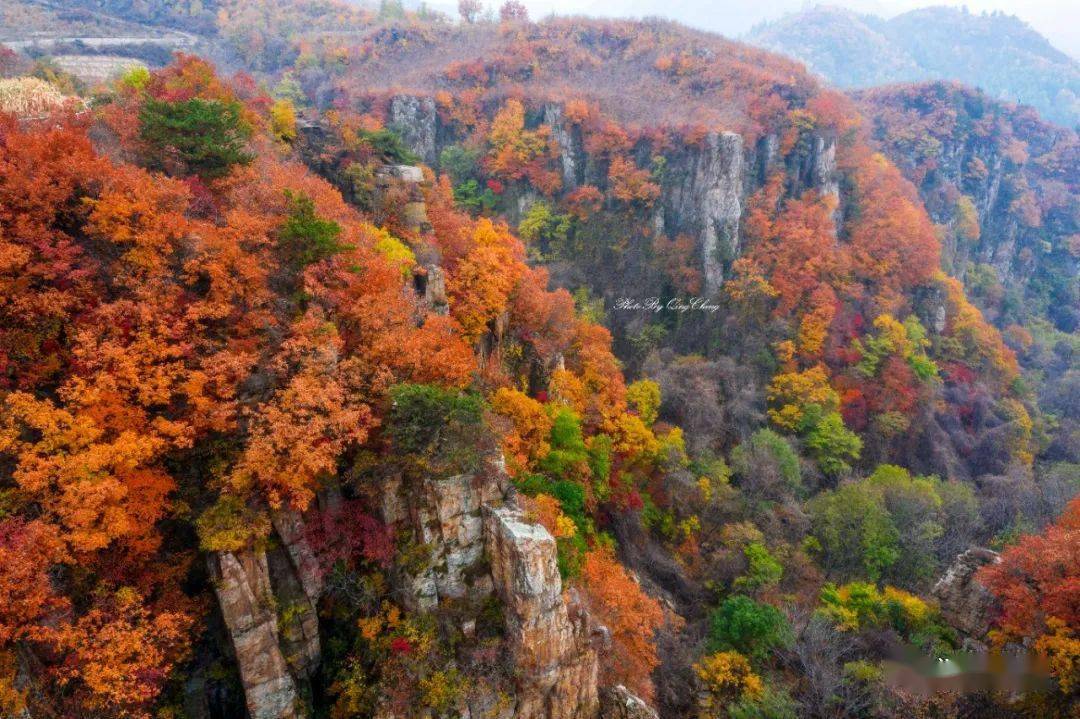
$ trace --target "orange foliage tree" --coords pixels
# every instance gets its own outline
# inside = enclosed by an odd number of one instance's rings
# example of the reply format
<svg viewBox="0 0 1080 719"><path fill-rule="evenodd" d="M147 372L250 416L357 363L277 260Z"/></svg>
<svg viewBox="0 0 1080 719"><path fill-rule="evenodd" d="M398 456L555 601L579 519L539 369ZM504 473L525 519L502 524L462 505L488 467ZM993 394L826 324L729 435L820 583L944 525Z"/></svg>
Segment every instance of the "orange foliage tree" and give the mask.
<svg viewBox="0 0 1080 719"><path fill-rule="evenodd" d="M999 563L987 565L978 573L978 578L1000 601L1000 612L996 619L998 640L1034 639L1035 649L1045 655L1063 690L1068 692L1080 687L1080 637L1076 634L1080 623L1080 498L1076 498L1067 506L1059 519L1041 534L1024 536L1017 544L1003 552Z"/></svg>
<svg viewBox="0 0 1080 719"><path fill-rule="evenodd" d="M1072 627L1080 626L1080 530L1080 497L1068 505L1059 519L1041 534L1024 536L1017 544L1002 553L1001 562L988 565L980 571L979 578L1000 600L1002 609L996 623L1005 638L1036 637L1046 632L1052 617Z"/></svg>
<svg viewBox="0 0 1080 719"><path fill-rule="evenodd" d="M601 666L602 684L623 684L647 701L651 701L654 693L650 675L659 662L653 639L654 632L663 624L664 614L658 602L645 594L638 583L617 560L610 549L598 548L586 553L581 575L591 610L610 630L614 646L612 651L604 653Z"/></svg>

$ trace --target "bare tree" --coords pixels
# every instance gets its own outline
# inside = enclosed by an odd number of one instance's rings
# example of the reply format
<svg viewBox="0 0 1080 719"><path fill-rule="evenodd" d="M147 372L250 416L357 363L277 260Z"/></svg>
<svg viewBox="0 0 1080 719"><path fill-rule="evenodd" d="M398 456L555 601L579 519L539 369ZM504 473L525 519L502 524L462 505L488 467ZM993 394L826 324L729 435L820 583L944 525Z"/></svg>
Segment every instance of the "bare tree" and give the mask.
<svg viewBox="0 0 1080 719"><path fill-rule="evenodd" d="M528 11L524 4L517 0L509 0L501 6L499 13L500 21L505 22L528 22Z"/></svg>
<svg viewBox="0 0 1080 719"><path fill-rule="evenodd" d="M483 6L480 0L459 0L458 7L458 11L461 18L465 23L472 24L476 22L483 10Z"/></svg>

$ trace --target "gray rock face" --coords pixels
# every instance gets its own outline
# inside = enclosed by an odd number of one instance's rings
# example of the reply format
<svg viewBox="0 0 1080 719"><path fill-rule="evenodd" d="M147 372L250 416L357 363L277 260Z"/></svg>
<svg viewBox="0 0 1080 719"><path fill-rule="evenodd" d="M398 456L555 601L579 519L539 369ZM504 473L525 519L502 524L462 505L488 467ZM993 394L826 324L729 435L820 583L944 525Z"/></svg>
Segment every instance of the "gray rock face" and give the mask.
<svg viewBox="0 0 1080 719"><path fill-rule="evenodd" d="M695 228L698 236L698 250L702 261L705 294L713 295L724 281L724 267L738 255L740 248L739 232L744 190L744 149L742 136L731 132L713 133L707 135L701 148L693 150L673 163L673 182L665 187L664 210L667 220L664 225L670 228Z"/></svg>
<svg viewBox="0 0 1080 719"><path fill-rule="evenodd" d="M284 510L273 513L272 524L287 553L296 576L310 602L315 603L322 594L324 586L323 576L316 556L305 534L302 515L294 510Z"/></svg>
<svg viewBox="0 0 1080 719"><path fill-rule="evenodd" d="M430 264L426 266L423 297L426 308L437 315L447 315L449 311L449 302L446 285L445 273L439 265Z"/></svg>
<svg viewBox="0 0 1080 719"><path fill-rule="evenodd" d="M398 215L405 226L412 231L419 233L430 229L423 189L425 179L422 167L411 165L388 165L379 168L376 172L376 178L373 208L375 220L379 223L385 222L389 216Z"/></svg>
<svg viewBox="0 0 1080 719"><path fill-rule="evenodd" d="M504 605L508 637L518 674L516 719L591 719L596 716L599 704L597 692L597 655L590 638L590 623L587 613L571 605L563 596L554 538L543 526L527 522L521 511L514 507L488 508L485 515L485 531L495 589Z"/></svg>
<svg viewBox="0 0 1080 719"><path fill-rule="evenodd" d="M388 165L378 168L377 175L379 180L388 183L395 181L407 184L417 184L423 182L424 178L422 169L414 165Z"/></svg>
<svg viewBox="0 0 1080 719"><path fill-rule="evenodd" d="M426 477L418 483L405 483L397 476L383 485L383 521L411 528L417 542L427 547L429 555L422 568L407 571L400 576L403 602L412 610L430 611L436 608L441 600L485 597L492 592L491 580L485 571L477 571L484 560L484 543L482 509L485 504L502 503L505 487L486 475L465 474L443 478Z"/></svg>
<svg viewBox="0 0 1080 719"><path fill-rule="evenodd" d="M659 719L657 712L650 707L641 699L635 695L622 685L611 686L600 690L600 719Z"/></svg>
<svg viewBox="0 0 1080 719"><path fill-rule="evenodd" d="M298 691L279 644L279 634L266 555L260 552L247 551L239 553L216 553L209 558L209 569L224 619L232 640L251 719L300 719L303 715L298 708Z"/></svg>
<svg viewBox="0 0 1080 719"><path fill-rule="evenodd" d="M437 113L434 100L429 97L419 97L407 95L399 95L391 98L389 110L389 127L399 135L406 146L426 164L434 165L437 160L436 138L437 128Z"/></svg>
<svg viewBox="0 0 1080 719"><path fill-rule="evenodd" d="M315 602L305 593L303 585L296 574L285 546L272 545L265 554L269 570L271 585L274 595L279 643L288 668L296 680L302 682L316 673L321 657L321 646L319 634L319 625Z"/></svg>
<svg viewBox="0 0 1080 719"><path fill-rule="evenodd" d="M839 198L839 182L837 173L836 144L835 138L816 135L814 139L814 147L811 177L814 187L822 194Z"/></svg>
<svg viewBox="0 0 1080 719"><path fill-rule="evenodd" d="M572 128L568 127L563 116L563 111L560 105L550 104L544 107L543 122L551 128L552 136L558 144L563 183L566 190L571 190L577 187L577 181L578 169L581 165L579 141L574 134Z"/></svg>
<svg viewBox="0 0 1080 719"><path fill-rule="evenodd" d="M989 630L996 602L989 590L975 579L975 575L982 567L1000 562L999 553L983 548L971 548L957 556L953 563L932 589L932 595L939 603L943 617L948 623L974 639L982 639Z"/></svg>

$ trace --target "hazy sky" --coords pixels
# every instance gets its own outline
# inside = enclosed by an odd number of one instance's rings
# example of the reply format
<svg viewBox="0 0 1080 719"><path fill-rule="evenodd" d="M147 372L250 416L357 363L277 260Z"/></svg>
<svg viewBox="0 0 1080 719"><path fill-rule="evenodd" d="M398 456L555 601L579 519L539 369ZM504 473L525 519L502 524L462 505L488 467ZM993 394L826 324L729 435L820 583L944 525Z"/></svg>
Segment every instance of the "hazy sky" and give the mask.
<svg viewBox="0 0 1080 719"><path fill-rule="evenodd" d="M738 37L760 21L773 19L807 5L826 4L841 5L857 11L889 17L911 9L933 5L967 6L972 12L1000 10L1020 17L1049 39L1055 46L1076 58L1080 58L1080 0L835 0L825 3L802 0L523 0L533 18L540 18L550 13L602 16L662 16L678 20L689 25L715 31L731 37ZM493 1L485 4L501 4Z"/></svg>

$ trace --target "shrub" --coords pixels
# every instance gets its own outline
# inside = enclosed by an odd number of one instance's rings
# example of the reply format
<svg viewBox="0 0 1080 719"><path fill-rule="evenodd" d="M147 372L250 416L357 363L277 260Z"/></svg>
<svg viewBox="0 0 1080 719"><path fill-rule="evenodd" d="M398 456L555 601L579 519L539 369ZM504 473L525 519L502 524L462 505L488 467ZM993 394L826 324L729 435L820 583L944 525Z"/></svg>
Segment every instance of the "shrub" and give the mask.
<svg viewBox="0 0 1080 719"><path fill-rule="evenodd" d="M710 629L708 647L710 651L736 650L756 661L764 661L772 650L789 645L792 639L791 627L785 615L773 605L756 602L743 594L726 598L709 616Z"/></svg>
<svg viewBox="0 0 1080 719"><path fill-rule="evenodd" d="M861 483L842 485L833 491L823 492L807 504L813 527L813 537L820 549L821 564L826 571L847 578L861 576L876 580L897 561L900 555L899 532L878 496Z"/></svg>
<svg viewBox="0 0 1080 719"><path fill-rule="evenodd" d="M539 461L539 468L554 477L566 479L582 477L588 468L588 456L583 437L580 418L569 408L560 408L554 416L549 438L550 452Z"/></svg>
<svg viewBox="0 0 1080 719"><path fill-rule="evenodd" d="M196 529L200 542L201 549L208 552L235 552L250 548L270 535L270 521L266 515L249 507L242 499L234 495L223 495L215 503L202 513L196 521Z"/></svg>
<svg viewBox="0 0 1080 719"><path fill-rule="evenodd" d="M297 194L287 190L285 194L290 207L289 215L279 231L279 242L288 262L296 271L346 250L348 246L338 241L343 230L338 223L320 218L316 213L313 200L305 194Z"/></svg>
<svg viewBox="0 0 1080 719"><path fill-rule="evenodd" d="M476 439L482 425L483 404L479 395L440 388L432 385L402 384L390 389L391 405L387 430L398 451L409 456L424 468L450 472L462 472L474 469L479 459Z"/></svg>
<svg viewBox="0 0 1080 719"><path fill-rule="evenodd" d="M733 651L720 651L708 655L693 666L695 673L705 689L699 699L700 718L727 717L726 707L730 704L747 701L752 702L762 697L764 689L761 678L753 672L749 661L740 653Z"/></svg>
<svg viewBox="0 0 1080 719"><path fill-rule="evenodd" d="M783 690L766 687L761 695L757 697L746 697L727 706L728 719L796 719L798 706L788 693Z"/></svg>
<svg viewBox="0 0 1080 719"><path fill-rule="evenodd" d="M819 613L828 618L837 629L850 632L872 629L891 629L906 640L953 643L953 635L941 622L937 611L917 596L891 586L879 590L875 585L863 582L852 582L841 586L827 584L821 591Z"/></svg>
<svg viewBox="0 0 1080 719"><path fill-rule="evenodd" d="M875 580L882 578L906 586L929 580L938 570L939 557L945 548L957 546L958 538L946 533L946 526L964 534L975 520L975 506L971 490L957 483L943 483L935 477L914 477L905 469L892 465L880 465L870 477L818 495L807 506L813 525L813 535L820 544L822 564L826 570L845 579L864 578Z"/></svg>
<svg viewBox="0 0 1080 719"><path fill-rule="evenodd" d="M806 435L806 445L825 474L835 476L845 473L851 469L849 462L859 459L863 444L861 439L846 427L839 412L832 412L820 419Z"/></svg>
<svg viewBox="0 0 1080 719"><path fill-rule="evenodd" d="M251 127L242 116L242 106L236 101L227 102L195 98L183 101L171 102L148 98L140 111L140 137L149 151L148 165L158 169L170 169L165 158L172 157L182 164L184 172L195 174L205 179L224 177L235 164L249 164L254 157L245 151L245 146L252 133Z"/></svg>
<svg viewBox="0 0 1080 719"><path fill-rule="evenodd" d="M744 547L744 554L748 564L748 569L744 575L736 579L734 584L737 589L755 590L777 584L781 579L783 572L783 568L779 561L772 555L764 544L757 542L753 542Z"/></svg>
<svg viewBox="0 0 1080 719"><path fill-rule="evenodd" d="M756 431L749 440L735 447L731 455L732 468L739 479L739 487L755 498L776 499L796 491L801 487L801 475L798 457L788 441L774 431L766 428Z"/></svg>
<svg viewBox="0 0 1080 719"><path fill-rule="evenodd" d="M383 128L375 131L362 130L358 131L358 139L372 149L373 153L387 163L392 164L415 164L420 160L403 142L399 136L391 130Z"/></svg>
<svg viewBox="0 0 1080 719"><path fill-rule="evenodd" d="M284 142L292 142L297 136L296 116L295 107L289 99L280 99L275 102L270 110L271 130L274 136Z"/></svg>
<svg viewBox="0 0 1080 719"><path fill-rule="evenodd" d="M627 386L626 398L628 403L633 407L644 422L650 426L656 422L661 402L661 391L657 382L650 380L639 380Z"/></svg>

